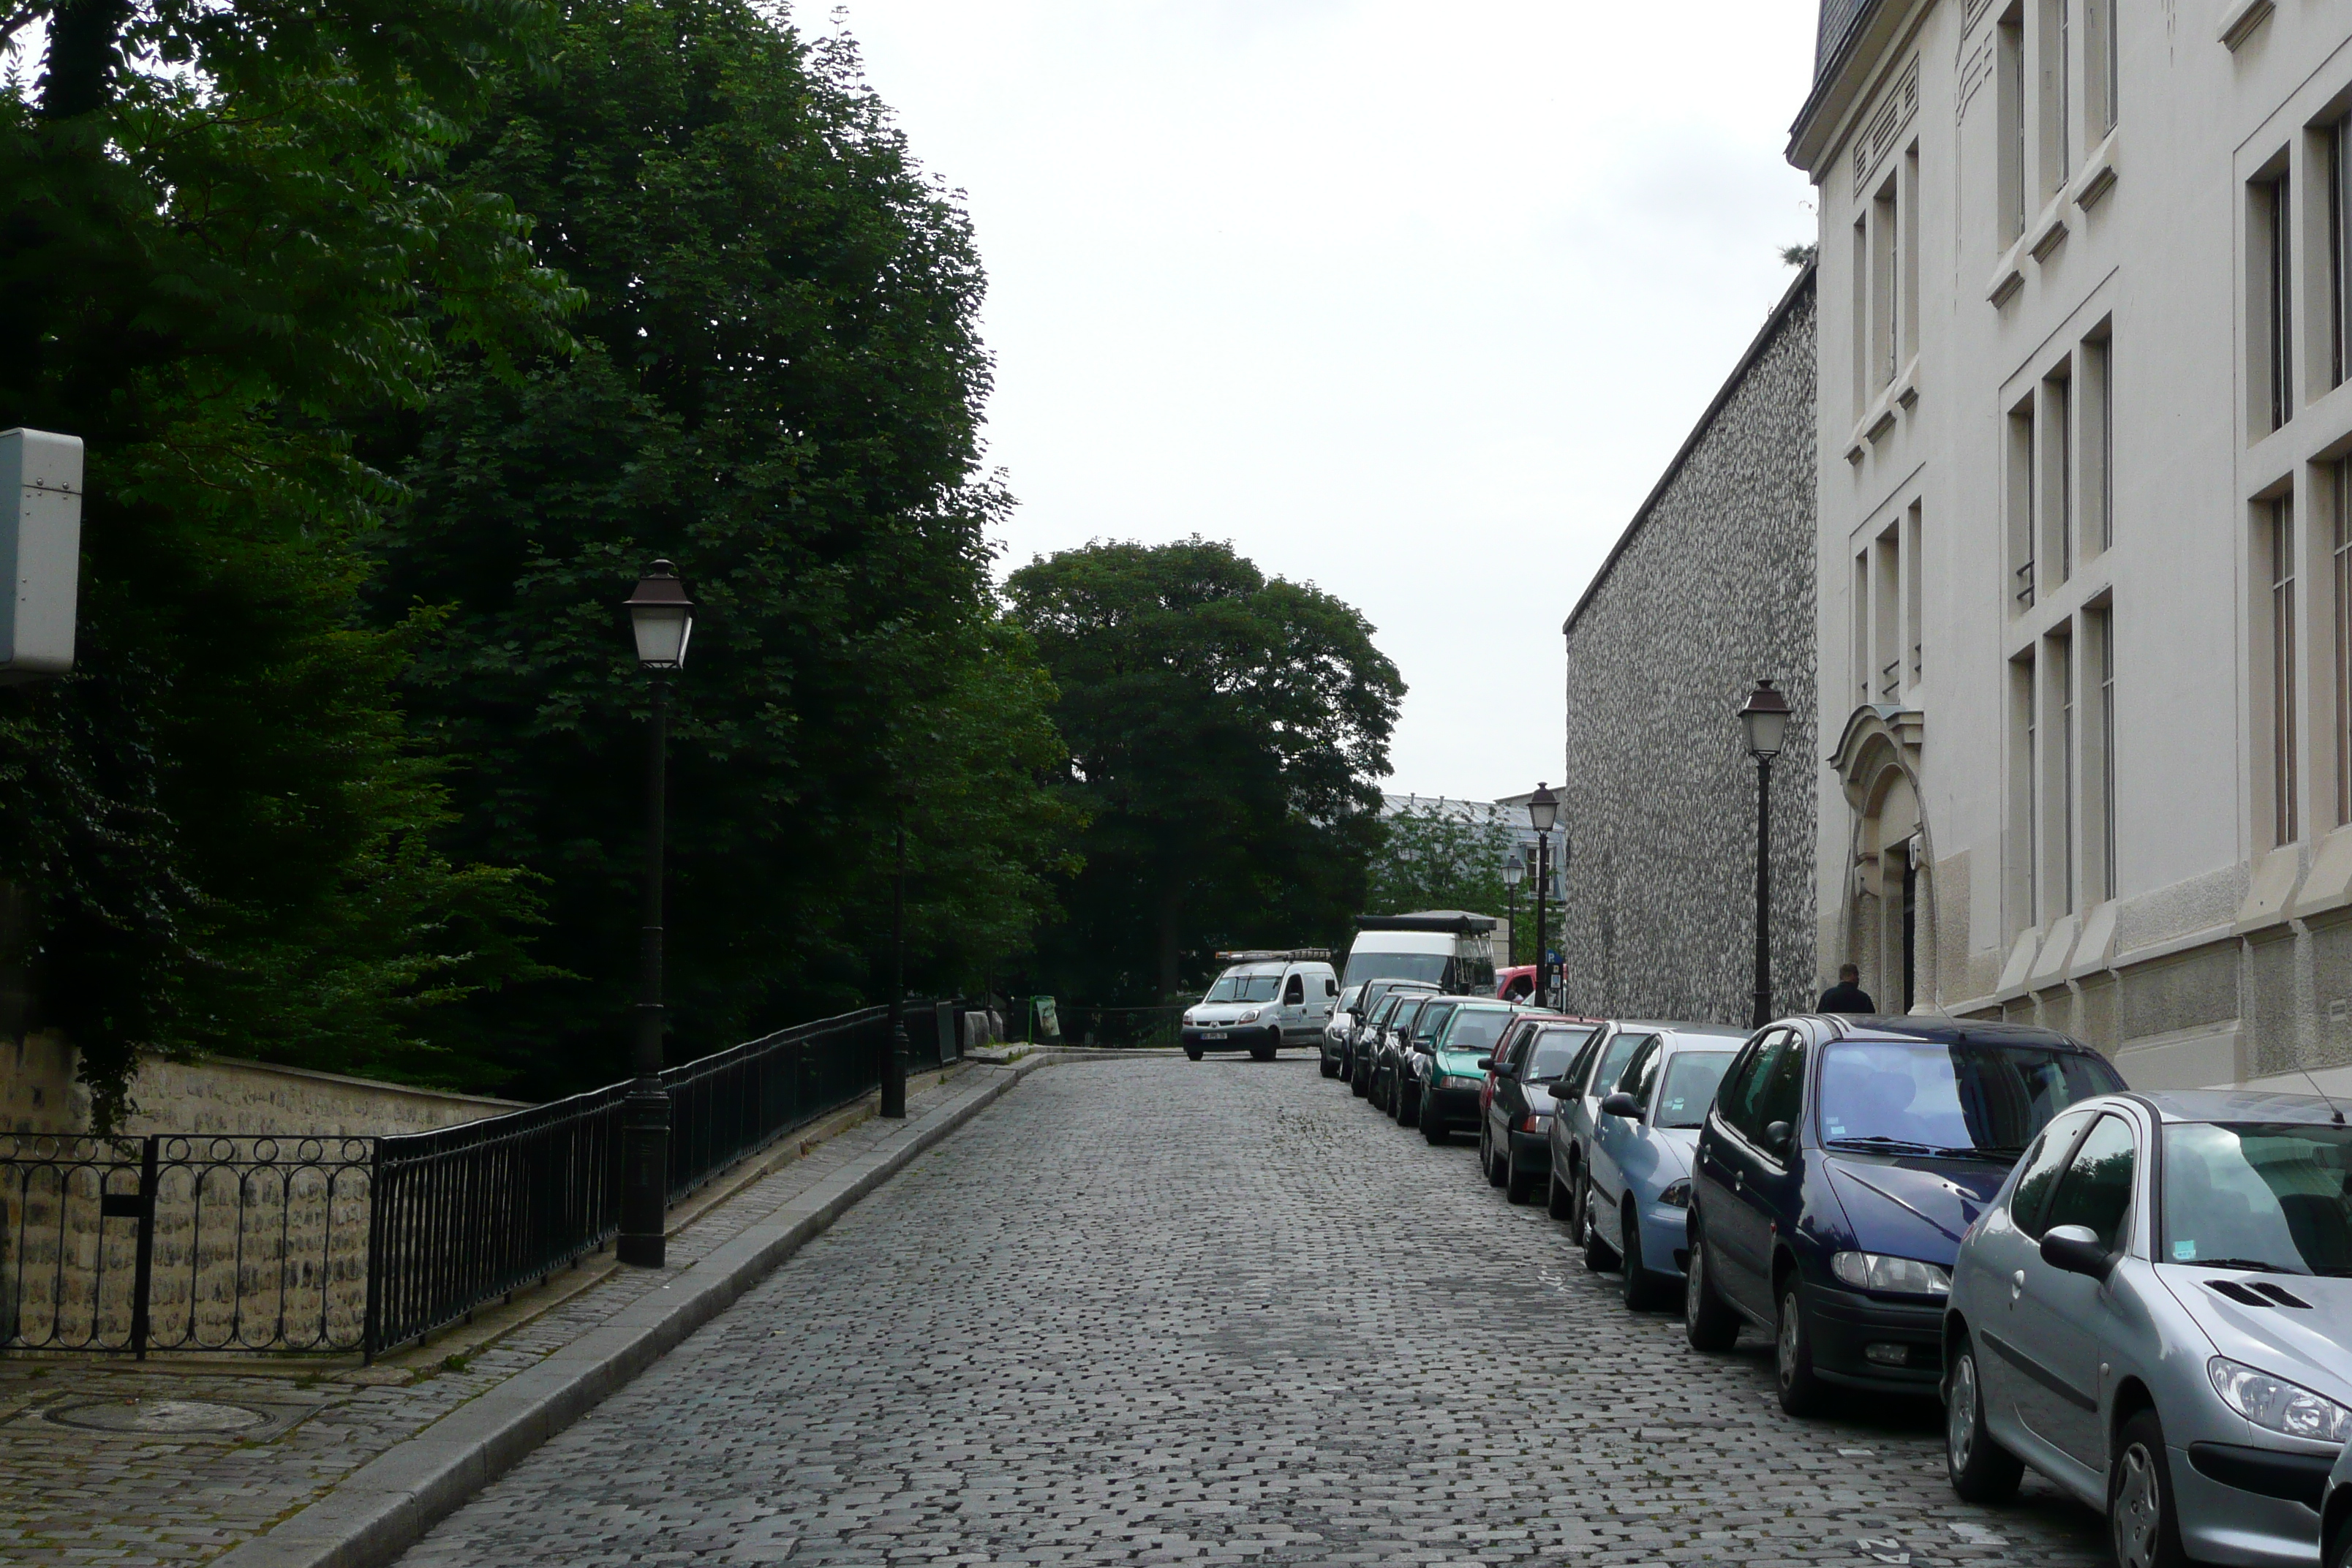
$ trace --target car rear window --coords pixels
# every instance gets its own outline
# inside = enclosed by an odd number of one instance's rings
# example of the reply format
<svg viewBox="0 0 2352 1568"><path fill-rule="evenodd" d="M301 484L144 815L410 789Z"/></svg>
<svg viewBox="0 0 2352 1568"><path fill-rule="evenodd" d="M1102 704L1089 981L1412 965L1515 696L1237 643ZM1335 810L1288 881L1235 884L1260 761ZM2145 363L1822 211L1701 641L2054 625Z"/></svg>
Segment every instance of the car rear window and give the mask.
<svg viewBox="0 0 2352 1568"><path fill-rule="evenodd" d="M1669 1129L1695 1129L1702 1126L1723 1078L1737 1052L1685 1050L1672 1055L1666 1066L1664 1089L1658 1101L1654 1125Z"/></svg>
<svg viewBox="0 0 2352 1568"><path fill-rule="evenodd" d="M1448 1051L1475 1051L1484 1054L1490 1050L1516 1016L1507 1011L1476 1009L1458 1012L1444 1043Z"/></svg>
<svg viewBox="0 0 2352 1568"><path fill-rule="evenodd" d="M1554 1081L1568 1071L1580 1047L1591 1037L1593 1029L1588 1028L1554 1028L1542 1030L1537 1037L1527 1069L1521 1076L1532 1081Z"/></svg>

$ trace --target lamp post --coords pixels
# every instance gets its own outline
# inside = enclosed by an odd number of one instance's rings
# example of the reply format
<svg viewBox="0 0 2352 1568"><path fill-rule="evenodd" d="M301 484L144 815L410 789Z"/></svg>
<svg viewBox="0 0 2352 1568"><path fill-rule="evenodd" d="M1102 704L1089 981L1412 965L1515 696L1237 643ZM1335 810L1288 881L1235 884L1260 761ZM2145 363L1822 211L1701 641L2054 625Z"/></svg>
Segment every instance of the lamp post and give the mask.
<svg viewBox="0 0 2352 1568"><path fill-rule="evenodd" d="M1748 752L1758 763L1755 968L1752 1026L1759 1028L1770 1021L1773 1010L1770 969L1769 770L1772 762L1781 749L1791 710L1769 679L1759 680L1739 710Z"/></svg>
<svg viewBox="0 0 2352 1568"><path fill-rule="evenodd" d="M1517 889L1526 875L1526 866L1518 851L1513 850L1507 855L1501 873L1507 889L1507 914L1512 933L1512 945L1515 950L1517 930L1516 913ZM1507 968L1516 963L1516 951L1507 954Z"/></svg>
<svg viewBox="0 0 2352 1568"><path fill-rule="evenodd" d="M893 977L889 1005L889 1028L879 1067L879 1116L902 1120L906 1115L906 1072L910 1046L904 1017L904 903L906 871L906 839L903 804L895 812L896 865L893 887Z"/></svg>
<svg viewBox="0 0 2352 1568"><path fill-rule="evenodd" d="M623 1189L616 1257L625 1264L653 1268L663 1266L670 1098L660 1078L664 1051L664 979L663 885L665 858L667 704L669 676L682 667L691 632L693 605L673 563L662 559L652 563L626 604L639 662L649 677L651 696L640 955L640 983L632 1063L635 1077L624 1102L622 1122Z"/></svg>
<svg viewBox="0 0 2352 1568"><path fill-rule="evenodd" d="M1559 819L1559 800L1547 784L1539 781L1538 789L1528 799L1529 820L1538 838L1537 880L1534 900L1536 1001L1540 1005L1551 1005L1550 969L1547 957L1546 897L1550 878L1549 834Z"/></svg>

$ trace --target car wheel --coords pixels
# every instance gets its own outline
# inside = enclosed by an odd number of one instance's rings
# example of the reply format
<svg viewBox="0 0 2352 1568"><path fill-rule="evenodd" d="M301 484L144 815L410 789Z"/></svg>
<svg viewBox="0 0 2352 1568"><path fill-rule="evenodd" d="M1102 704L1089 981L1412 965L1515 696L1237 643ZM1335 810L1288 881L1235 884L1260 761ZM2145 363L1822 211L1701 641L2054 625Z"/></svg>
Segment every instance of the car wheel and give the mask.
<svg viewBox="0 0 2352 1568"><path fill-rule="evenodd" d="M1660 1304L1663 1293L1662 1281L1644 1266L1636 1205L1629 1195L1626 1202L1622 1223L1624 1246L1622 1256L1622 1291L1624 1304L1629 1310L1642 1311L1650 1310Z"/></svg>
<svg viewBox="0 0 2352 1568"><path fill-rule="evenodd" d="M1507 1173L1501 1163L1495 1158L1488 1131L1482 1122L1480 1150L1481 1164L1488 1184L1495 1187L1505 1186Z"/></svg>
<svg viewBox="0 0 2352 1568"><path fill-rule="evenodd" d="M1549 1217L1557 1221L1565 1222L1571 1218L1573 1211L1573 1199L1568 1188L1555 1173L1548 1177L1546 1208Z"/></svg>
<svg viewBox="0 0 2352 1568"><path fill-rule="evenodd" d="M1197 1062L1203 1058L1203 1051L1202 1047L1195 1046L1185 1046L1184 1050L1185 1054L1190 1060Z"/></svg>
<svg viewBox="0 0 2352 1568"><path fill-rule="evenodd" d="M1443 1145L1450 1142L1450 1131L1444 1123L1433 1098L1425 1093L1419 1097L1420 1102L1418 1122L1427 1142L1433 1145Z"/></svg>
<svg viewBox="0 0 2352 1568"><path fill-rule="evenodd" d="M1979 1503L1996 1503L2007 1500L2019 1489L2023 1465L1991 1436L1984 1420L1982 1392L1971 1342L1963 1334L1954 1353L1945 1389L1947 1409L1946 1437L1948 1475L1954 1490L1964 1500Z"/></svg>
<svg viewBox="0 0 2352 1568"><path fill-rule="evenodd" d="M2189 1560L2182 1548L2160 1421L2153 1410L2143 1410L2123 1424L2110 1465L2107 1513L2114 1556L2118 1568L2184 1568Z"/></svg>
<svg viewBox="0 0 2352 1568"><path fill-rule="evenodd" d="M1801 1279L1792 1269L1781 1284L1775 1337L1776 1385L1782 1411L1794 1417L1814 1414L1824 1401L1824 1388L1813 1372L1811 1326Z"/></svg>
<svg viewBox="0 0 2352 1568"><path fill-rule="evenodd" d="M1696 1350L1713 1352L1729 1350L1736 1342L1740 1323L1738 1315L1716 1289L1706 1263L1707 1248L1696 1234L1692 1235L1685 1281L1684 1310L1686 1341Z"/></svg>
<svg viewBox="0 0 2352 1568"><path fill-rule="evenodd" d="M1347 1061L1347 1076L1351 1095L1361 1100L1367 1093L1367 1083L1360 1062L1351 1055Z"/></svg>
<svg viewBox="0 0 2352 1568"><path fill-rule="evenodd" d="M1516 1150L1512 1149L1506 1156L1506 1175L1505 1189L1507 1200L1513 1205L1524 1205L1532 1198L1536 1176L1531 1173L1522 1173L1517 1163Z"/></svg>
<svg viewBox="0 0 2352 1568"><path fill-rule="evenodd" d="M1252 1059L1260 1062L1270 1062L1276 1059L1280 1037L1276 1035L1272 1040L1253 1044L1249 1048Z"/></svg>
<svg viewBox="0 0 2352 1568"><path fill-rule="evenodd" d="M1418 1086L1405 1079L1399 1073L1393 1093L1393 1110L1395 1121L1402 1127L1414 1126L1422 1098L1418 1091Z"/></svg>
<svg viewBox="0 0 2352 1568"><path fill-rule="evenodd" d="M2326 1544L2324 1551L2325 1568L2352 1568L2352 1523L2339 1519L2334 1531L2333 1540Z"/></svg>
<svg viewBox="0 0 2352 1568"><path fill-rule="evenodd" d="M1603 1272L1615 1266L1619 1260L1617 1253L1600 1237L1593 1215L1594 1190L1588 1175L1581 1179L1578 1209L1581 1221L1582 1255L1586 1268L1595 1272Z"/></svg>
<svg viewBox="0 0 2352 1568"><path fill-rule="evenodd" d="M1339 1071L1339 1064L1328 1056L1321 1056L1319 1064L1321 1076L1327 1079L1338 1078Z"/></svg>

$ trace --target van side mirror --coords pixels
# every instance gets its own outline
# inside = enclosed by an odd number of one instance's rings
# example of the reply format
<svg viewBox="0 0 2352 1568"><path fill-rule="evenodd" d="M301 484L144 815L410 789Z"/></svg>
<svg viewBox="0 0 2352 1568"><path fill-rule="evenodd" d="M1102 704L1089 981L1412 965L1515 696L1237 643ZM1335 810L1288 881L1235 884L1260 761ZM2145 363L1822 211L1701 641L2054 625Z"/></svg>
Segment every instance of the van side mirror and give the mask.
<svg viewBox="0 0 2352 1568"><path fill-rule="evenodd" d="M2077 1224L2053 1226L2042 1238L2039 1251L2043 1261L2054 1268L2104 1281L2113 1271L2116 1259L2090 1227Z"/></svg>
<svg viewBox="0 0 2352 1568"><path fill-rule="evenodd" d="M1773 1153L1786 1155L1794 1145L1794 1129L1789 1121L1776 1120L1766 1127L1763 1136L1765 1147Z"/></svg>
<svg viewBox="0 0 2352 1568"><path fill-rule="evenodd" d="M1600 1109L1602 1114L1637 1121L1641 1114L1640 1106L1629 1092L1620 1090L1612 1092L1602 1100Z"/></svg>

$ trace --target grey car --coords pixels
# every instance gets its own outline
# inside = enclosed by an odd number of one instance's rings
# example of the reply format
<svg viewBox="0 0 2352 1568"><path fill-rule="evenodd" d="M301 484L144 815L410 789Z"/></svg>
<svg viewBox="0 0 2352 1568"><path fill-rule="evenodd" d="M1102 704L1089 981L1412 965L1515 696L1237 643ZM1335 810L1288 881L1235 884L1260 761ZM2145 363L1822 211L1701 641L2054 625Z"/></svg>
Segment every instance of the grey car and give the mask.
<svg viewBox="0 0 2352 1568"><path fill-rule="evenodd" d="M2329 1477L2322 1510L2322 1568L2352 1568L2352 1441L2340 1452Z"/></svg>
<svg viewBox="0 0 2352 1568"><path fill-rule="evenodd" d="M1968 1233L1954 1266L1944 1330L1948 1468L1954 1488L1968 1500L1994 1501L2012 1492L2026 1464L2106 1515L2116 1560L2125 1568L2168 1568L2189 1561L2307 1566L2319 1561L2320 1507L2330 1470L2352 1434L2352 1127L2322 1098L2244 1091L2105 1094L2068 1108L2048 1124Z"/></svg>
<svg viewBox="0 0 2352 1568"><path fill-rule="evenodd" d="M1673 1024L1610 1020L1601 1026L1553 1093L1557 1105L1548 1133L1550 1146L1547 1212L1569 1226L1571 1238L1580 1245L1589 1239L1583 1203L1592 1136L1599 1122L1601 1100L1617 1088L1626 1067L1642 1048ZM1587 1249L1587 1263L1597 1269L1613 1266L1614 1257Z"/></svg>
<svg viewBox="0 0 2352 1568"><path fill-rule="evenodd" d="M1723 1075L1747 1037L1746 1031L1714 1026L1688 1025L1658 1031L1634 1053L1614 1086L1599 1100L1597 1120L1587 1143L1583 1184L1584 1245L1591 1263L1602 1268L1613 1261L1622 1268L1624 1304L1636 1310L1680 1300L1684 1283L1693 1151Z"/></svg>

